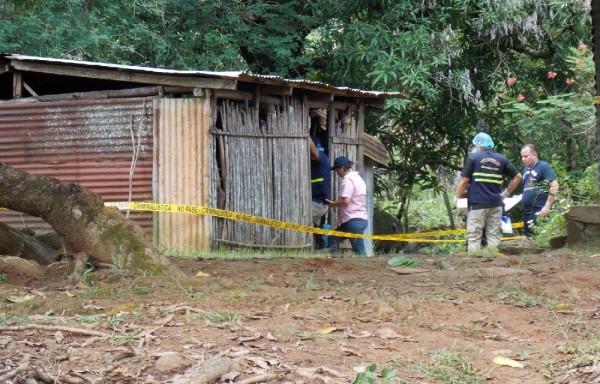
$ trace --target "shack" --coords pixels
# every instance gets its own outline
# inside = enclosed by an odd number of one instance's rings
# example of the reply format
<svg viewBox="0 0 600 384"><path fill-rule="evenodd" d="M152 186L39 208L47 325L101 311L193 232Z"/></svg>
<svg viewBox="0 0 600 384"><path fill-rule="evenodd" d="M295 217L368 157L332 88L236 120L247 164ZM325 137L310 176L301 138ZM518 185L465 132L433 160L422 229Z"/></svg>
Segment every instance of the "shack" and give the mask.
<svg viewBox="0 0 600 384"><path fill-rule="evenodd" d="M333 86L318 82L252 74L244 71L217 72L205 71L185 71L11 54L1 54L0 59L0 161L31 173L52 176L66 182L79 183L97 193L107 202L129 201L214 207L297 224L311 225L310 164L308 142L312 116L321 116L330 159L343 154L355 161L357 170L364 175L370 188L369 202L372 214L373 192L373 162L387 163L387 152L382 143L364 133L365 106L383 107L387 98L403 97L398 93L368 91ZM196 252L215 248L220 245L298 249L312 247L312 234L200 215L136 211L127 213L143 227L160 248L176 252ZM42 220L11 211L0 211L0 221L15 226L37 230L50 228ZM334 177L332 190L337 191L338 180Z"/></svg>

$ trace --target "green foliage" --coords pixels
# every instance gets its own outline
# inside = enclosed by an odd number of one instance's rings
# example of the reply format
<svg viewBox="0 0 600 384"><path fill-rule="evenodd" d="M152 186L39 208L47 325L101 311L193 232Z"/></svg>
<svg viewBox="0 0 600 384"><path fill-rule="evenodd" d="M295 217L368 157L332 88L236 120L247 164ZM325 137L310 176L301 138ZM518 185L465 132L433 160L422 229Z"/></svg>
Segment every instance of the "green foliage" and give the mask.
<svg viewBox="0 0 600 384"><path fill-rule="evenodd" d="M600 186L598 182L599 178L599 164L593 164L584 170L583 176L578 179L574 186L573 199L580 205L587 205L600 204Z"/></svg>
<svg viewBox="0 0 600 384"><path fill-rule="evenodd" d="M444 382L456 384L483 384L486 380L485 375L481 372L470 362L457 353L446 350L443 350L432 356L429 362L419 367L421 371L433 378Z"/></svg>
<svg viewBox="0 0 600 384"><path fill-rule="evenodd" d="M1 9L0 38L0 51L64 58L70 58L182 69L248 69L262 73L286 75L303 71L302 67L309 62L301 55L303 40L318 20L306 13L301 1L281 1L276 5L269 2L257 1L248 3L231 0L216 1L176 0L135 1L100 0L43 0L45 1L9 2Z"/></svg>
<svg viewBox="0 0 600 384"><path fill-rule="evenodd" d="M377 364L372 364L367 366L364 372L359 373L352 382L352 384L373 384L377 383L378 376L377 373ZM396 375L394 370L386 367L382 369L380 375L382 379L381 384L405 384L405 381L400 380Z"/></svg>
<svg viewBox="0 0 600 384"><path fill-rule="evenodd" d="M545 74L540 70L537 78L525 80L523 85L517 77L502 96L506 101L501 104L506 115L507 127L520 131L525 141L535 143L538 148L546 153L545 157L565 164L568 171L582 170L594 161L594 140L596 128L595 111L593 104L594 84L594 65L591 52L584 44L577 47L570 47L564 62L566 68L562 71L549 69Z"/></svg>
<svg viewBox="0 0 600 384"><path fill-rule="evenodd" d="M466 249L466 240L464 240L464 234L459 236L463 239L459 242L435 243L429 246L420 249L420 252L427 255L446 255L460 252L464 252ZM456 235L450 240L457 240ZM485 251L489 248L484 248Z"/></svg>
<svg viewBox="0 0 600 384"><path fill-rule="evenodd" d="M416 231L428 231L450 228L450 221L442 193L439 187L434 189L415 189L408 208L408 223L416 228ZM453 220L456 226L460 228L464 223L464 216L460 215L457 210L452 210ZM446 192L452 202L455 194L455 188L451 187Z"/></svg>
<svg viewBox="0 0 600 384"><path fill-rule="evenodd" d="M0 272L0 283L6 281L7 277L7 276L4 272Z"/></svg>
<svg viewBox="0 0 600 384"><path fill-rule="evenodd" d="M393 267L409 267L407 268L415 267L419 266L422 263L421 260L415 259L410 259L403 256L396 256L388 260L388 266Z"/></svg>

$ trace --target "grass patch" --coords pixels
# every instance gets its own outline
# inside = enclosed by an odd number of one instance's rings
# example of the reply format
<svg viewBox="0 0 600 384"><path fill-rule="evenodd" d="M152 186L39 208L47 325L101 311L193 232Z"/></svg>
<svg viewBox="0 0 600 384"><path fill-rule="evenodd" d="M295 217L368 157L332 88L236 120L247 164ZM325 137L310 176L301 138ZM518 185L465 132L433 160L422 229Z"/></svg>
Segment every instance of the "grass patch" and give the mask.
<svg viewBox="0 0 600 384"><path fill-rule="evenodd" d="M24 317L16 315L11 315L7 316L0 316L0 325L15 325L28 323L32 320L27 317Z"/></svg>
<svg viewBox="0 0 600 384"><path fill-rule="evenodd" d="M231 293L227 298L228 301L236 301L241 300L247 297L248 295L247 293L241 292L234 292L236 293Z"/></svg>
<svg viewBox="0 0 600 384"><path fill-rule="evenodd" d="M112 297L116 295L118 291L114 288L101 288L97 286L93 286L92 288L88 290L77 295L77 296L81 298L86 299L97 297L101 297L105 296Z"/></svg>
<svg viewBox="0 0 600 384"><path fill-rule="evenodd" d="M518 284L510 281L504 283L496 289L496 296L504 301L512 303L520 307L532 307L547 303L546 302L546 299L531 294Z"/></svg>
<svg viewBox="0 0 600 384"><path fill-rule="evenodd" d="M428 362L422 365L418 366L419 370L433 378L447 383L460 384L483 384L486 380L485 375L470 362L459 354L447 350L443 350L431 356Z"/></svg>
<svg viewBox="0 0 600 384"><path fill-rule="evenodd" d="M139 295L143 295L152 292L152 288L141 284L136 280L138 279L134 279L129 286L129 291L134 294Z"/></svg>
<svg viewBox="0 0 600 384"><path fill-rule="evenodd" d="M209 323L232 323L236 322L241 319L240 315L236 313L231 311L226 310L224 311L213 311L205 312L197 313L199 312L190 313L189 317L193 319L202 319Z"/></svg>
<svg viewBox="0 0 600 384"><path fill-rule="evenodd" d="M178 287L185 293L189 300L196 301L207 300L209 295L207 293L201 292L196 292L191 286L187 288L184 288L178 281L177 283Z"/></svg>

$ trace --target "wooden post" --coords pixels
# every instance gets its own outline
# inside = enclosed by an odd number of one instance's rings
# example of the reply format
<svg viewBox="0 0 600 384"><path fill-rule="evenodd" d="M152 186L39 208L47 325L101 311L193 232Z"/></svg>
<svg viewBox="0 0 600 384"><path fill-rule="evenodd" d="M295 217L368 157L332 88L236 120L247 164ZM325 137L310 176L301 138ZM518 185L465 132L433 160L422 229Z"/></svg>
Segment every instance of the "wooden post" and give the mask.
<svg viewBox="0 0 600 384"><path fill-rule="evenodd" d="M13 75L13 98L16 99L20 99L22 96L23 85L22 78L22 74L19 72L14 72Z"/></svg>

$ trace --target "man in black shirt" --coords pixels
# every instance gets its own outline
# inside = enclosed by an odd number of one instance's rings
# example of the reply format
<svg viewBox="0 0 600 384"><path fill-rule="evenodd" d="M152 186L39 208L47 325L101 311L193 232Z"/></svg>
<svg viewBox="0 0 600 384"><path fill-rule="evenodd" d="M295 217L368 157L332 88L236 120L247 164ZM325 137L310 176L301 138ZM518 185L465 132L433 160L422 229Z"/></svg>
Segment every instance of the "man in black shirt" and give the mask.
<svg viewBox="0 0 600 384"><path fill-rule="evenodd" d="M517 188L522 179L521 173L503 156L493 151L494 143L492 139L488 134L481 132L474 137L472 142L475 146L475 151L466 159L464 167L461 173L462 178L457 188L456 198L463 197L468 186L467 198L468 202L467 229L468 251L478 251L481 247L481 241L484 231L489 246L499 246L501 238L501 227L503 207L503 200ZM506 190L502 191L503 179L505 175L512 178L510 183Z"/></svg>

